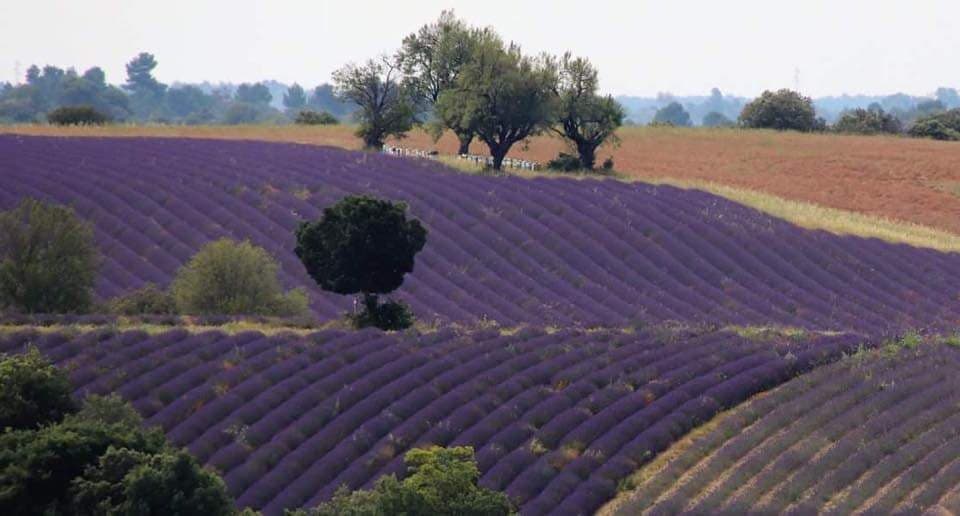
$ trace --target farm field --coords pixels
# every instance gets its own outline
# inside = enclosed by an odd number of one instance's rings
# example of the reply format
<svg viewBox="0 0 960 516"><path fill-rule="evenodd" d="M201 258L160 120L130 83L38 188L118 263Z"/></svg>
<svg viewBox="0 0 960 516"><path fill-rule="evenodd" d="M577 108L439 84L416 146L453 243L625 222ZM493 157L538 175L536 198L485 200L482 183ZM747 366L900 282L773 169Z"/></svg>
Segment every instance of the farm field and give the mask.
<svg viewBox="0 0 960 516"><path fill-rule="evenodd" d="M239 127L236 139L183 137L70 137L0 134L0 170L0 210L31 196L70 205L93 226L97 247L104 257L95 293L101 302L151 283L166 287L183 264L206 243L219 238L248 239L278 260L283 285L307 289L317 325L286 329L283 321L245 323L214 315L193 320L147 316L140 325L101 314L0 319L0 353L17 353L33 345L66 371L77 395L117 392L172 440L222 475L238 506L263 510L266 516L328 500L339 486L369 487L383 474L403 472L403 452L427 444L474 446L483 486L505 492L524 514L590 514L597 510L661 513L757 510L919 512L935 506L955 507L959 485L954 464L957 350L932 341L956 331L960 318L960 254L804 228L706 191L607 178L504 177L459 173L438 162L256 138ZM351 299L320 291L294 253L296 225L346 195L359 192L404 202L429 231L426 246L395 296L409 305L419 321L406 332L345 331L337 323ZM859 458L851 470L840 466L844 453Z"/></svg>
<svg viewBox="0 0 960 516"><path fill-rule="evenodd" d="M153 336L141 331L96 331L78 334L18 332L0 338L0 352L16 351L30 342L67 371L79 394L118 392L141 412L148 424L162 426L169 438L221 473L239 505L260 509L269 516L281 514L284 508L315 505L331 496L338 486L367 487L381 474L402 472L402 453L417 445L472 445L476 450L482 486L504 491L528 514L587 514L612 497L622 479L693 427L758 392L864 344L864 338L855 334L746 337L727 331L658 330L639 333L524 330L506 335L493 329L464 333L448 330L420 335L328 331L302 336L245 332L230 336L217 332L192 333L179 329Z"/></svg>
<svg viewBox="0 0 960 516"><path fill-rule="evenodd" d="M501 324L620 327L671 320L699 324L781 325L823 330L858 330L876 334L908 327L948 327L960 320L960 255L802 229L705 192L608 180L583 181L484 177L455 174L437 163L300 145L189 139L75 139L0 136L0 153L19 157L4 167L5 189L0 192L0 207L7 208L26 196L38 196L73 205L83 217L94 222L99 247L105 258L98 293L105 300L152 282L163 287L204 243L224 236L252 240L278 259L286 286L308 288L316 315L329 320L348 308L349 299L319 291L292 252L297 221L319 217L321 208L350 193L369 193L409 203L412 214L425 222L431 236L415 270L397 293L426 323L490 321Z"/></svg>
<svg viewBox="0 0 960 516"><path fill-rule="evenodd" d="M636 475L637 489L607 506L600 514L745 513L918 514L935 505L953 513L960 510L960 439L957 434L960 409L956 370L960 362L960 348L941 344L892 352L878 351L858 354L800 377L732 410L707 430L683 441L682 450Z"/></svg>
<svg viewBox="0 0 960 516"><path fill-rule="evenodd" d="M725 130L658 128L623 128L618 133L622 141L620 147L601 149L600 156L612 155L622 176L650 181L662 181L709 188L711 183L868 215L903 221L960 234L960 144L906 138ZM213 126L209 127L169 126L109 126L94 128L77 128L27 125L3 127L0 131L36 135L141 136L189 137L297 142L357 149L359 142L350 126L311 128L291 126ZM526 149L516 145L512 156L546 162L565 149L560 139L537 136ZM422 131L412 131L407 139L394 143L413 148L430 149L436 146ZM444 154L454 154L457 141L448 133L436 147ZM484 145L474 141L472 152L485 155Z"/></svg>

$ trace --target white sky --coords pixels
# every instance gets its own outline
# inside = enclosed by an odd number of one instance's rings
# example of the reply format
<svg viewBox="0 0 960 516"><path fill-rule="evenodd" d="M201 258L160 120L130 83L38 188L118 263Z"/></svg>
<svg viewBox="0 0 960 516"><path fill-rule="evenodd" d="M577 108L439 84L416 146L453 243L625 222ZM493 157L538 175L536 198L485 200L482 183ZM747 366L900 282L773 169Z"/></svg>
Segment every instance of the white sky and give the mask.
<svg viewBox="0 0 960 516"><path fill-rule="evenodd" d="M767 88L793 87L797 68L803 93L816 96L850 93L889 93L930 94L938 86L960 87L960 0L737 0L723 1L501 0L447 1L421 0L404 2L349 0L273 1L129 0L0 0L0 81L14 81L17 61L24 72L29 64L49 64L83 70L96 64L105 69L109 83L124 82L124 64L139 51L153 52L159 63L155 73L162 82L245 81L272 79L312 86L329 80L331 71L348 62L398 48L401 38L450 8L471 24L494 26L505 39L519 41L526 51L560 53L567 49L590 58L600 69L603 90L617 94L653 95L664 90L677 94L706 94L714 85L726 93L752 96Z"/></svg>

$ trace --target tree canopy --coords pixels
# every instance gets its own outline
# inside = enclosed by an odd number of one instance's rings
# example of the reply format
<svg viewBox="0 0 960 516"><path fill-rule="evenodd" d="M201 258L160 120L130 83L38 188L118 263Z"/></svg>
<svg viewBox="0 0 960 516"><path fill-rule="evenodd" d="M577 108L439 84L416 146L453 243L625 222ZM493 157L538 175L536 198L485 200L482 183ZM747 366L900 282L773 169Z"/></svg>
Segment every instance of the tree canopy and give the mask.
<svg viewBox="0 0 960 516"><path fill-rule="evenodd" d="M655 124L670 125L680 127L688 127L693 125L689 114L679 102L671 102L657 111L652 122Z"/></svg>
<svg viewBox="0 0 960 516"><path fill-rule="evenodd" d="M764 91L761 96L748 103L744 108L739 118L740 125L749 128L762 128L780 130L793 130L805 132L817 130L822 127L822 122L817 119L814 107L811 99L789 89L782 89L776 92Z"/></svg>

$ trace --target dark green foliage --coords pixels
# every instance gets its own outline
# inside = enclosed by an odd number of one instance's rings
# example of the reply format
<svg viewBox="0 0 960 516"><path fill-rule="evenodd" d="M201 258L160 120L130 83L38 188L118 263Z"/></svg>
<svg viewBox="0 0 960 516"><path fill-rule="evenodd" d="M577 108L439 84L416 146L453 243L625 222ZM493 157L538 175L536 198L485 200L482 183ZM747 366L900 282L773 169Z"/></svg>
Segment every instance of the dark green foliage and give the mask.
<svg viewBox="0 0 960 516"><path fill-rule="evenodd" d="M339 123L338 119L329 113L325 112L318 112L307 110L302 110L297 115L295 121L296 124L307 125L335 125Z"/></svg>
<svg viewBox="0 0 960 516"><path fill-rule="evenodd" d="M101 456L95 465L87 468L83 476L72 483L71 491L73 498L73 509L82 514L154 515L158 516L173 515L222 516L234 514L233 503L222 480L215 474L202 468L190 454L183 451L166 450L160 453L146 453L131 449L111 447Z"/></svg>
<svg viewBox="0 0 960 516"><path fill-rule="evenodd" d="M602 169L605 171L612 171L614 168L614 161L612 157L608 157L603 161L602 165Z"/></svg>
<svg viewBox="0 0 960 516"><path fill-rule="evenodd" d="M597 149L607 142L617 142L615 132L623 123L625 112L622 106L611 96L602 96L598 93L599 87L597 70L586 58L574 58L567 52L559 61L556 91L557 99L557 123L553 131L568 140L572 148L577 151L580 161L580 169L593 170L595 163Z"/></svg>
<svg viewBox="0 0 960 516"><path fill-rule="evenodd" d="M26 198L13 210L0 213L0 307L6 306L28 313L52 313L83 312L91 306L92 292L99 261L91 226L79 219L71 208Z"/></svg>
<svg viewBox="0 0 960 516"><path fill-rule="evenodd" d="M941 120L936 117L931 117L920 120L909 129L908 134L913 137L923 138L927 138L944 141L956 141L960 140L960 132L953 129Z"/></svg>
<svg viewBox="0 0 960 516"><path fill-rule="evenodd" d="M190 315L265 315L290 316L306 314L308 308L308 301L305 291L297 289L284 294L278 276L278 265L267 251L246 241L238 242L225 238L206 244L185 266L179 270L171 286L171 291L179 313Z"/></svg>
<svg viewBox="0 0 960 516"><path fill-rule="evenodd" d="M262 122L268 117L269 107L245 102L231 102L224 113L222 123L229 125L254 124Z"/></svg>
<svg viewBox="0 0 960 516"><path fill-rule="evenodd" d="M65 374L50 363L34 347L25 354L9 356L0 356L0 433L5 429L23 430L34 429L47 424L59 422L66 415L77 409L71 395L72 388Z"/></svg>
<svg viewBox="0 0 960 516"><path fill-rule="evenodd" d="M109 117L105 114L101 113L91 106L65 106L56 109L47 114L47 119L49 123L56 125L103 125L109 121Z"/></svg>
<svg viewBox="0 0 960 516"><path fill-rule="evenodd" d="M792 130L808 132L822 129L823 123L817 119L812 100L788 89L782 89L776 92L764 91L762 95L746 105L740 115L739 122L741 126L749 128L762 128L780 130Z"/></svg>
<svg viewBox="0 0 960 516"><path fill-rule="evenodd" d="M323 289L341 294L365 294L364 305L371 306L369 296L373 295L375 307L376 294L390 293L401 285L405 275L413 270L415 256L425 245L427 232L418 220L406 218L406 205L366 196L350 196L325 209L322 219L314 222L302 222L296 232L297 244L295 251L310 275ZM396 320L401 314L392 307L386 313L379 315L369 314L370 320Z"/></svg>
<svg viewBox="0 0 960 516"><path fill-rule="evenodd" d="M722 113L714 111L704 116L702 120L702 125L705 127L732 127L736 124Z"/></svg>
<svg viewBox="0 0 960 516"><path fill-rule="evenodd" d="M677 102L672 102L657 111L654 117L652 125L661 125L683 127L688 127L692 125L689 113L684 109L682 105Z"/></svg>
<svg viewBox="0 0 960 516"><path fill-rule="evenodd" d="M557 83L557 72L554 60L544 57L535 59L522 55L519 47L513 44L506 46L497 35L489 31L478 31L476 47L469 63L461 70L454 87L442 92L435 106L435 114L448 127L459 133L473 132L486 144L493 159L493 169L501 171L503 160L513 145L545 131L556 121L557 99L554 89Z"/></svg>
<svg viewBox="0 0 960 516"><path fill-rule="evenodd" d="M563 172L574 172L582 169L582 162L578 156L562 152L560 152L557 158L550 160L547 164L547 168L551 170Z"/></svg>
<svg viewBox="0 0 960 516"><path fill-rule="evenodd" d="M364 297L364 310L354 314L350 314L349 319L355 328L375 327L387 331L404 330L413 324L414 316L407 305L399 301L387 301L380 304L377 296L369 295Z"/></svg>
<svg viewBox="0 0 960 516"><path fill-rule="evenodd" d="M833 127L834 131L843 133L873 135L878 134L898 134L902 132L902 124L898 118L885 112L878 105L869 109L857 109L845 112Z"/></svg>
<svg viewBox="0 0 960 516"><path fill-rule="evenodd" d="M143 287L113 299L110 303L109 308L111 313L128 316L146 314L177 314L176 302L171 294L153 284L149 283Z"/></svg>
<svg viewBox="0 0 960 516"><path fill-rule="evenodd" d="M153 71L158 64L154 56L150 53L142 52L126 64L127 80L124 88L131 92L130 101L132 109L136 116L141 119L152 119L162 114L164 97L167 87L154 78Z"/></svg>
<svg viewBox="0 0 960 516"><path fill-rule="evenodd" d="M410 90L400 82L400 64L396 58L383 57L379 60L369 60L363 65L349 64L334 72L333 79L337 97L357 104L360 109L357 115L359 124L356 134L363 140L366 149L379 150L389 136L402 137L412 128L415 121L416 108Z"/></svg>
<svg viewBox="0 0 960 516"><path fill-rule="evenodd" d="M300 510L289 514L296 516L352 516L385 515L428 516L494 516L514 514L515 510L505 494L478 487L479 473L470 447L454 447L450 448L432 447L427 449L416 449L407 453L405 459L409 475L401 481L392 475L380 478L372 490L360 490L352 492L345 489L338 491L332 500L308 511Z"/></svg>

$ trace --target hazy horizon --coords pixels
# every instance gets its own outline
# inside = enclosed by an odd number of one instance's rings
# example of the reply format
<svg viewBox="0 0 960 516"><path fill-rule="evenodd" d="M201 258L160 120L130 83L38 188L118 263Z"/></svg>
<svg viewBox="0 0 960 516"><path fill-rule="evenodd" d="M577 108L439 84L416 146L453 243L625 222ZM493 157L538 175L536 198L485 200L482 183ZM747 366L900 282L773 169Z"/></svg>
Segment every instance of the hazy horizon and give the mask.
<svg viewBox="0 0 960 516"><path fill-rule="evenodd" d="M661 91L680 95L705 95L715 86L726 94L751 97L766 89L795 88L810 96L911 94L928 95L941 86L960 88L960 67L956 66L960 32L950 21L960 14L960 3L941 0L906 2L816 1L803 2L767 1L638 3L627 5L603 0L590 3L591 10L583 10L581 2L509 2L493 0L477 3L425 0L399 9L386 2L204 2L197 6L186 0L173 0L163 3L109 0L78 2L35 0L0 4L0 81L17 82L32 64L78 69L101 66L112 84L125 81L124 64L141 51L153 52L159 63L154 75L163 82L252 82L271 79L308 86L330 81L330 73L348 61L359 61L398 48L402 37L436 18L443 9L453 9L471 25L492 26L506 39L516 41L529 53L570 51L588 57L599 67L603 91L619 95L654 96Z"/></svg>

